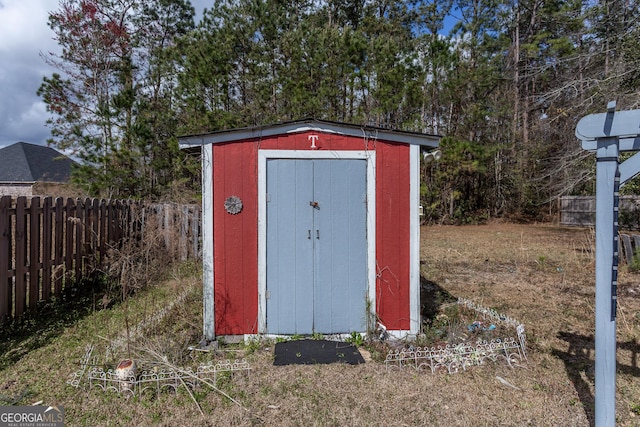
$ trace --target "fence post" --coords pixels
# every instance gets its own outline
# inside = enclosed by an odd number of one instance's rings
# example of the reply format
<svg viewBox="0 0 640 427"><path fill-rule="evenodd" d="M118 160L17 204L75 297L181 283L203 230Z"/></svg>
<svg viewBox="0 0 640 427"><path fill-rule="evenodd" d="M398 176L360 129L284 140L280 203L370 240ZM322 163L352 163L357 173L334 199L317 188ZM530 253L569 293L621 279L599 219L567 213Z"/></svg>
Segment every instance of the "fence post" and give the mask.
<svg viewBox="0 0 640 427"><path fill-rule="evenodd" d="M106 237L105 242L108 245L115 240L115 230L116 226L115 222L116 222L115 218L116 214L115 205L115 201L111 200L107 200L107 233Z"/></svg>
<svg viewBox="0 0 640 427"><path fill-rule="evenodd" d="M192 209L193 214L191 227L193 228L191 233L192 237L192 247L194 260L199 259L201 255L200 252L200 246L199 242L200 238L200 210L196 208Z"/></svg>
<svg viewBox="0 0 640 427"><path fill-rule="evenodd" d="M26 254L27 249L26 238L26 216L25 212L26 200L26 196L19 196L16 201L15 256L15 317L20 318L26 309Z"/></svg>
<svg viewBox="0 0 640 427"><path fill-rule="evenodd" d="M99 245L99 236L100 214L100 207L99 200L94 198L92 201L92 209L91 213L92 217L91 246L91 251L94 261L101 260L100 256Z"/></svg>
<svg viewBox="0 0 640 427"><path fill-rule="evenodd" d="M99 242L98 240L100 259L102 263L106 254L106 239L108 230L107 211L108 213L106 202L103 198L100 201L100 211L99 238Z"/></svg>
<svg viewBox="0 0 640 427"><path fill-rule="evenodd" d="M188 258L188 243L189 221L189 209L186 205L181 208L181 217L182 215L180 226L180 240L181 260L185 262Z"/></svg>
<svg viewBox="0 0 640 427"><path fill-rule="evenodd" d="M62 291L63 277L63 271L64 251L65 247L64 242L64 207L62 198L58 197L55 201L55 216L54 261L55 268L54 269L54 291L56 296L60 296Z"/></svg>
<svg viewBox="0 0 640 427"><path fill-rule="evenodd" d="M73 222L75 215L75 205L72 198L68 198L66 204L66 216L64 224L65 234L65 279L69 280L73 270L74 250L74 231ZM65 287L68 285L65 282Z"/></svg>
<svg viewBox="0 0 640 427"><path fill-rule="evenodd" d="M84 206L84 216L83 233L84 237L83 248L83 268L82 272L83 276L88 273L89 269L90 259L92 252L91 248L92 248L91 242L93 225L92 206L91 200L89 198L85 198L83 202Z"/></svg>
<svg viewBox="0 0 640 427"><path fill-rule="evenodd" d="M9 277L10 257L10 250L11 220L10 211L12 200L12 196L2 196L0 199L0 322L5 322L11 315L10 305L12 298L11 286Z"/></svg>
<svg viewBox="0 0 640 427"><path fill-rule="evenodd" d="M52 237L53 231L51 214L52 216L52 197L44 197L42 212L43 216L42 221L42 286L42 299L47 300L51 297L51 255Z"/></svg>
<svg viewBox="0 0 640 427"><path fill-rule="evenodd" d="M119 248L120 244L114 244L114 243L120 243L123 232L123 224L125 213L123 208L123 204L121 200L115 200L115 206L114 213L115 213L113 221L114 229L114 233L110 242L115 246Z"/></svg>
<svg viewBox="0 0 640 427"><path fill-rule="evenodd" d="M35 310L40 296L40 254L41 249L40 242L41 229L40 212L40 197L31 197L31 202L28 213L29 215L29 306L30 310Z"/></svg>
<svg viewBox="0 0 640 427"><path fill-rule="evenodd" d="M83 249L84 243L83 235L84 219L84 209L82 199L78 198L77 197L76 202L75 218L73 220L75 231L75 260L74 264L75 268L75 281L77 282L81 279L84 270L83 263L83 257L84 253Z"/></svg>
<svg viewBox="0 0 640 427"><path fill-rule="evenodd" d="M175 247L171 245L170 231L171 225L173 218L173 205L166 203L164 209L164 222L163 231L165 243L165 248L174 256L176 252Z"/></svg>

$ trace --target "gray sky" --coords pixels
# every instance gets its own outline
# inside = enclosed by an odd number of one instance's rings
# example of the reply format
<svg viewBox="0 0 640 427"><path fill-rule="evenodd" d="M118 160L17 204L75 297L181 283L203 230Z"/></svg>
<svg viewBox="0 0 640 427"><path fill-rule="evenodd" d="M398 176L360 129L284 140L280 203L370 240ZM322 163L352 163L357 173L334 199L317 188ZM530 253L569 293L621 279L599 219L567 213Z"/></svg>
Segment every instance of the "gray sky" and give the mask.
<svg viewBox="0 0 640 427"><path fill-rule="evenodd" d="M35 95L43 76L52 74L53 70L46 65L40 56L40 52L57 51L57 45L52 39L53 34L47 25L48 8L58 3L50 0L0 0L0 147L21 141L45 144L50 132L45 126L47 115L44 103Z"/></svg>
<svg viewBox="0 0 640 427"><path fill-rule="evenodd" d="M56 70L46 65L39 53L58 52L59 48L53 38L53 33L47 25L48 13L58 8L58 0L0 0L0 148L21 141L45 145L51 131L46 126L46 121L49 116L44 103L36 94L44 76L49 76ZM199 17L203 8L211 4L213 0L191 0Z"/></svg>

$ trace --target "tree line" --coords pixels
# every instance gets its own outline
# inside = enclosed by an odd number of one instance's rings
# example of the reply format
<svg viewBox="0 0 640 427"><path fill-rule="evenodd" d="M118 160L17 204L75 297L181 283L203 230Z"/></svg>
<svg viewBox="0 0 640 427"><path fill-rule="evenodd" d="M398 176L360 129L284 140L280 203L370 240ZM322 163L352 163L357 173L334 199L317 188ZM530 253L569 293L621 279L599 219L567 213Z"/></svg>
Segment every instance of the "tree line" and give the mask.
<svg viewBox="0 0 640 427"><path fill-rule="evenodd" d="M490 217L537 218L548 213L559 195L590 194L594 191L594 157L583 151L574 134L575 124L583 115L604 111L607 102L616 98L620 109L637 108L640 103L640 8L637 0L412 0L213 0L197 22L189 0L62 0L48 19L62 53L44 57L61 71L43 79L39 92L50 111L51 145L71 151L84 162L73 175L90 193L121 197L162 197L174 183L197 181L197 165L178 151L177 136L305 118L320 119L443 135L441 160L423 165L421 199L429 220L461 223Z"/></svg>

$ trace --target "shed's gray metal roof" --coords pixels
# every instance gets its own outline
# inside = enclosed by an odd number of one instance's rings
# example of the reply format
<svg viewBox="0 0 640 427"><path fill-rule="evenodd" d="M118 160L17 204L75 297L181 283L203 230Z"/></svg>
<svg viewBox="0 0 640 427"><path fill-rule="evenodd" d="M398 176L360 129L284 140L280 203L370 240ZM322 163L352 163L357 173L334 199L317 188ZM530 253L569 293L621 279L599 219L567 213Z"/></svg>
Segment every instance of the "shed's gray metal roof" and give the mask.
<svg viewBox="0 0 640 427"><path fill-rule="evenodd" d="M18 142L0 150L0 182L10 183L29 182L67 182L70 177L72 164L76 162L61 153L49 147L23 142Z"/></svg>
<svg viewBox="0 0 640 427"><path fill-rule="evenodd" d="M304 119L304 120L285 122L268 125L241 128L179 137L180 148L190 151L203 145L262 138L289 133L296 133L310 131L334 133L348 136L363 137L393 142L419 145L427 147L438 147L440 136L421 133L387 129L369 126L365 126L313 119Z"/></svg>

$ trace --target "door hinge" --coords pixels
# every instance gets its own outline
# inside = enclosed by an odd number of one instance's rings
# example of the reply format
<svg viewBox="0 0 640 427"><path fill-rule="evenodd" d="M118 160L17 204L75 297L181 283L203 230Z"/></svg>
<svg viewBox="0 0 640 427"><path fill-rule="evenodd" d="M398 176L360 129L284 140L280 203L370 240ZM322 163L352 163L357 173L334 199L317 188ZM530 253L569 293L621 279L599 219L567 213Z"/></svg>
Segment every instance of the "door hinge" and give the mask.
<svg viewBox="0 0 640 427"><path fill-rule="evenodd" d="M266 201L267 203L271 202L271 197L270 193L266 193Z"/></svg>

